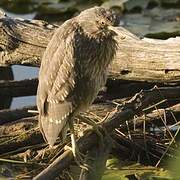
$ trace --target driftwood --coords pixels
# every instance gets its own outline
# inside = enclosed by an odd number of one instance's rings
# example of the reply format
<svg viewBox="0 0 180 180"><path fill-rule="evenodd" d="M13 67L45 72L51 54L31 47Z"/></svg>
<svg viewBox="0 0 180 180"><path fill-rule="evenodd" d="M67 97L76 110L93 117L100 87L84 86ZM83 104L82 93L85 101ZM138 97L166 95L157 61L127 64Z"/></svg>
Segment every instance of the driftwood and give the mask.
<svg viewBox="0 0 180 180"><path fill-rule="evenodd" d="M127 121L131 120L136 114L141 113L143 109L148 108L149 104L152 104L157 103L165 98L165 99L172 98L176 98L180 96L180 87L175 87L177 88L163 88L157 89L155 88L151 90L147 91L143 91L135 95L125 106L124 110L118 110L103 122L99 125L104 128L109 135L114 129L119 127L119 126ZM48 178L52 179L61 174L64 169L67 168L73 159L72 152L68 149L43 171L37 176L33 179L36 180L42 180L46 178L48 179ZM98 144L98 139L97 134L92 132L93 133L88 133L83 136L78 142L78 146L81 152L84 153L89 149L90 149Z"/></svg>
<svg viewBox="0 0 180 180"><path fill-rule="evenodd" d="M118 34L116 37L119 45L116 56L109 70L109 77L113 79L135 80L138 81L161 82L166 83L175 82L179 82L180 76L180 38L178 37L162 41L163 40L140 39L123 28L121 27L114 27L114 31ZM0 47L2 50L0 53L0 65L3 66L15 64L31 65L36 66L40 66L41 58L45 49L55 30L59 26L47 24L43 21L31 20L33 21L18 19L13 19L4 15L5 14L1 13L0 20Z"/></svg>
<svg viewBox="0 0 180 180"><path fill-rule="evenodd" d="M24 96L28 96L35 95L37 91L38 79L26 79L28 80L14 81L10 80L12 81L0 81L0 95L4 96L15 97Z"/></svg>
<svg viewBox="0 0 180 180"><path fill-rule="evenodd" d="M20 150L19 148L21 148L21 151L24 151L24 146L27 150L29 148L26 146L29 146L43 142L43 139L41 134L40 131L37 131L37 128L33 128L31 127L37 126L37 117L28 117L30 118L25 118L21 119L14 123L7 124L0 127L0 134L3 134L4 136L5 137L1 137L0 148L0 153L1 155L5 153L5 154L10 152ZM6 140L6 136L12 136L13 138L9 140ZM29 132L27 131L30 130Z"/></svg>
<svg viewBox="0 0 180 180"><path fill-rule="evenodd" d="M158 110L151 112L153 108L166 108L168 119L175 121L175 118L169 118L172 115L171 112L179 116L180 112L178 104L180 96L180 87L155 88L148 91L143 91L137 94L127 102L127 97L132 95L141 89L153 87L153 83L178 84L180 73L180 37L173 38L166 40L140 39L123 28L114 26L114 30L117 34L118 48L116 56L113 62L109 68L109 80L107 85L108 89L100 93L100 99L96 99L96 102L103 102L117 98L126 97L118 102L110 101L111 105L98 104L105 112L101 118L108 112L112 112L105 121L99 124L110 134L117 128L127 133L127 124L124 123L128 121L128 126L133 130L134 123L132 121L135 115L139 116L136 120L137 128L144 125L144 119L142 119L142 114L148 114L149 118L146 123L149 124L155 121L163 125L160 119L164 110ZM35 66L40 66L42 56L46 47L54 32L58 26L49 24L43 21L31 20L13 19L0 12L0 66L7 66L17 64ZM24 110L11 111L9 118L4 110L0 112L0 117L2 125L0 129L1 136L0 149L1 157L4 157L26 151L30 146L42 144L45 146L42 136L37 126L37 117L30 117L25 108ZM18 96L35 94L38 82L38 79L17 82L9 81L0 81L0 94L5 95ZM69 166L73 158L71 151L66 150L48 167L33 179L53 179ZM121 153L131 157L132 151L140 152L144 144L139 146L135 143L121 134L117 138L117 134L112 134L113 138L123 143L118 144ZM98 144L98 137L93 131L85 134L79 139L78 143L80 150L83 153L90 149ZM161 152L157 152L154 156L158 159L164 154L165 148ZM139 81L140 86L136 86L136 83L127 84L126 80ZM152 146L156 147L156 138L149 140L148 144L152 143ZM91 117L85 113L76 117L81 120L85 116ZM167 124L176 124L176 122L171 123L169 120ZM120 103L124 100L126 100L126 104ZM8 137L14 137L13 139L8 140ZM171 110L167 108L174 105ZM144 143L144 134L142 137ZM167 102L170 98L171 102ZM152 148L154 152L156 148ZM146 150L142 150L147 154ZM23 134L22 132L28 130ZM19 120L16 119L23 118Z"/></svg>
<svg viewBox="0 0 180 180"><path fill-rule="evenodd" d="M145 114L146 113L152 110L153 107L147 107L157 103L163 100L163 104L165 104L165 107L170 107L166 99L171 99L171 100L180 98L180 87L176 87L170 88L165 88L155 89L148 91L144 91L137 94L123 106L120 108L116 107L118 105L107 105L103 105L98 104L91 107L91 111L97 112L97 107L107 112L114 112L115 108L117 111L103 123L101 125L107 129L109 133L115 128L119 127L119 125L123 125L125 121L132 120L135 114L141 113L143 110ZM18 153L23 152L27 150L31 147L40 143L44 143L42 136L38 129L33 129L23 135L24 129L28 129L32 126L37 126L37 117L26 118L6 125L3 125L1 129L7 132L3 135L10 135L13 133L17 138L6 142L6 141L0 143L0 150L1 157L5 157L8 155L12 155ZM72 159L70 150L66 152L50 165L50 168L48 168L39 175L38 179L46 176L46 178L55 176L61 172L65 168L70 165ZM133 154L136 154L138 157L138 153L142 152L143 143L140 147L131 141L124 137L114 137L123 145L117 145L121 153L124 154L124 157L129 157ZM94 134L85 134L85 136L79 141L79 145L80 149L83 152L90 148L95 146L98 141L98 137ZM173 111L180 112L178 105L172 107ZM137 126L143 123L141 119L137 120ZM84 116L88 115L88 112L77 117L80 119ZM151 143L156 142L156 138L155 140L150 139L148 144ZM157 152L157 157L160 157L164 151L161 153ZM124 110L121 110L121 108L124 107ZM18 133L20 135L18 138Z"/></svg>
<svg viewBox="0 0 180 180"><path fill-rule="evenodd" d="M164 85L161 83L156 83L138 82L119 80L113 81L115 80L108 79L108 81L106 85L107 88L102 88L99 93L97 98L96 98L95 102L104 101L108 99L113 99L117 97L125 97L135 95L133 94L143 89L149 89L155 86L156 84L159 87ZM35 79L27 79L18 81L14 80L0 80L0 96L1 98L6 97L16 97L27 96L36 95L37 91L38 82L38 78L33 78Z"/></svg>
<svg viewBox="0 0 180 180"><path fill-rule="evenodd" d="M27 106L29 107L24 107L20 109L15 109L11 110L9 109L0 110L0 125L1 125L15 121L19 119L27 117L31 117L33 114L28 112L28 110L35 110L38 108L35 106Z"/></svg>

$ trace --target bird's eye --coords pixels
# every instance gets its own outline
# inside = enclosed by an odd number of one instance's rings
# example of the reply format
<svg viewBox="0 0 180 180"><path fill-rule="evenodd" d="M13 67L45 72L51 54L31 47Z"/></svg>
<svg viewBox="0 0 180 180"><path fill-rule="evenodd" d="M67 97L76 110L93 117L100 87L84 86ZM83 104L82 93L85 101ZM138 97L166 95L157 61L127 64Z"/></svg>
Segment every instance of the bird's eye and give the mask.
<svg viewBox="0 0 180 180"><path fill-rule="evenodd" d="M98 20L100 21L96 21L97 23L100 27L104 27L106 24L107 23L103 20Z"/></svg>
<svg viewBox="0 0 180 180"><path fill-rule="evenodd" d="M101 25L105 25L105 22L103 21L101 21Z"/></svg>

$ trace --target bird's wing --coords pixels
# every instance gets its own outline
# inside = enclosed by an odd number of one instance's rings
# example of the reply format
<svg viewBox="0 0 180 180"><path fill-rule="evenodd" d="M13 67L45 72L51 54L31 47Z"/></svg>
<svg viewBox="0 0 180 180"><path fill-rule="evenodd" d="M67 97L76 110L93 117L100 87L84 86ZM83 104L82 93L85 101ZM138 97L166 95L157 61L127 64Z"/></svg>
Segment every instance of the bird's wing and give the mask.
<svg viewBox="0 0 180 180"><path fill-rule="evenodd" d="M71 101L67 101L67 97L73 90L75 83L75 79L74 81L75 76L74 69L75 61L74 56L73 41L75 30L74 32L75 25L72 26L71 21L68 21L56 31L47 47L42 60L42 63L39 74L39 83L37 97L37 101L38 109L40 114L39 119L41 130L46 139L50 145L53 145L62 129L65 125L69 115L73 110L73 106Z"/></svg>

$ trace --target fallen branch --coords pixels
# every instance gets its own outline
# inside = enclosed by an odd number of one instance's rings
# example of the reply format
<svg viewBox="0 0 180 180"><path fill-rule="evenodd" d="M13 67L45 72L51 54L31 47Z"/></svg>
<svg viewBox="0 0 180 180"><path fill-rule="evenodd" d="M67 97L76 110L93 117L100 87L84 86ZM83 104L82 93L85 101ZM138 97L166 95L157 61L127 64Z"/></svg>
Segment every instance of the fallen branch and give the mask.
<svg viewBox="0 0 180 180"><path fill-rule="evenodd" d="M38 80L36 79L26 79L28 80L14 81L0 81L0 95L5 96L13 97L26 96L36 95Z"/></svg>
<svg viewBox="0 0 180 180"><path fill-rule="evenodd" d="M123 28L118 27L114 27L114 31L118 34L116 38L118 42L118 47L117 54L109 70L109 77L113 79L117 79L132 80L140 81L159 82L166 83L175 82L179 82L180 76L180 37L173 38L166 40L162 40L140 39L134 35ZM13 19L2 14L1 13L0 20L0 47L2 50L0 53L0 62L1 66L16 64L30 65L35 66L39 66L41 61L42 56L45 49L55 30L58 26L48 24L43 21L31 20L32 21L27 20Z"/></svg>
<svg viewBox="0 0 180 180"><path fill-rule="evenodd" d="M10 153L11 151L15 151L21 148L28 146L33 145L44 142L43 138L40 132L39 130L38 132L36 125L37 127L37 117L32 117L28 118L25 118L18 120L18 122L1 126L0 129L0 134L4 136L1 136L0 149L0 154L2 157L2 154L6 153ZM6 138L6 136L12 136L12 138ZM36 128L32 128L32 127L36 127ZM21 150L24 151L24 149Z"/></svg>
<svg viewBox="0 0 180 180"><path fill-rule="evenodd" d="M33 116L33 114L28 112L28 110L35 110L38 108L35 106L27 106L29 107L24 107L20 109L12 109L14 110L8 109L0 110L0 125L1 125L15 121L22 118Z"/></svg>
<svg viewBox="0 0 180 180"><path fill-rule="evenodd" d="M153 89L146 91L142 91L134 96L125 107L123 111L122 110L118 110L103 122L102 121L101 125L107 132L108 133L112 133L112 131L116 128L117 128L126 121L128 121L132 119L137 113L142 112L143 109L148 108L150 104L158 103L160 101L164 99L171 98L176 98L180 96L180 87L175 87L177 88L158 88L160 89L154 88ZM72 152L68 150L61 155L51 164L43 171L38 175L34 178L34 180L39 179L37 180L42 180L45 179L43 178L52 179L58 176L58 174L61 174L64 169L68 167L73 159ZM78 144L79 148L82 153L84 153L88 150L97 145L98 141L98 138L96 133L92 132L93 133L86 133L83 137L79 139Z"/></svg>

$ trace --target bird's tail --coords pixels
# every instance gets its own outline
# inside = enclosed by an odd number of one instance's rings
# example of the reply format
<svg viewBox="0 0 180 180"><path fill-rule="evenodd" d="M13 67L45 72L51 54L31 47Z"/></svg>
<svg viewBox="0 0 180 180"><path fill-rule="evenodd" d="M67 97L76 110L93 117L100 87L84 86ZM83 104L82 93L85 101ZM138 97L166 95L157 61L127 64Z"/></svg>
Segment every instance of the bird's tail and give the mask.
<svg viewBox="0 0 180 180"><path fill-rule="evenodd" d="M67 131L69 114L71 113L71 104L69 103L55 104L54 102L53 104L49 103L47 109L47 113L44 115L39 114L39 121L40 129L42 133L44 138L50 146L53 146L55 143L58 136L61 135L62 141L66 136Z"/></svg>

